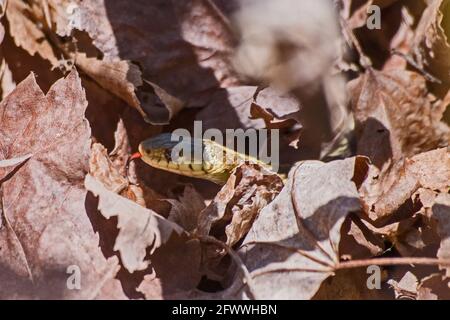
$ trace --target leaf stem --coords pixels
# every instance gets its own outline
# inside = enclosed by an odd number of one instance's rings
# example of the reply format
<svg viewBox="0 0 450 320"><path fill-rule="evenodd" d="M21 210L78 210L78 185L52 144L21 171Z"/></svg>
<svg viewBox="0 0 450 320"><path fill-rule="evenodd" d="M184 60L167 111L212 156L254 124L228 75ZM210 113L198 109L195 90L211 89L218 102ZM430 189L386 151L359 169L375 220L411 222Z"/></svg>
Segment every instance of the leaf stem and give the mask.
<svg viewBox="0 0 450 320"><path fill-rule="evenodd" d="M389 265L429 265L438 266L436 265L445 266L450 266L450 259L442 259L423 257L393 257L391 258L379 258L359 260L347 261L338 263L335 269L337 270L364 267L372 265L386 266Z"/></svg>

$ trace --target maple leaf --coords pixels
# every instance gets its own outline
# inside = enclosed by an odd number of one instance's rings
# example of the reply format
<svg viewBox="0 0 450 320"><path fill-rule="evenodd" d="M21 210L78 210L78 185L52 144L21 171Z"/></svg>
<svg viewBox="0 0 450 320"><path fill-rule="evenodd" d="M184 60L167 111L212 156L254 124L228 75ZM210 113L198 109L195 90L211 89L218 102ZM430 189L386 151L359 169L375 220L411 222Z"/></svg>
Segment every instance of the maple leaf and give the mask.
<svg viewBox="0 0 450 320"><path fill-rule="evenodd" d="M93 229L85 210L86 191L83 187L83 179L87 171L90 151L90 128L84 116L87 103L81 83L76 71L72 71L67 77L56 82L45 96L32 74L15 88L0 105L0 158L3 163L14 159L21 164L0 181L0 203L3 225L0 229L0 262L2 286L0 290L0 295L5 298L19 297L40 298L125 298L119 282L114 278L119 267L117 258L105 259L99 247L99 240ZM83 280L81 290L70 290L66 285L68 277L67 271L70 266L77 267ZM24 163L24 154L32 154Z"/></svg>
<svg viewBox="0 0 450 320"><path fill-rule="evenodd" d="M297 165L291 170L287 184L278 196L266 207L262 210L245 239L239 251L245 264L250 272L253 284L252 290L262 299L309 299L313 297L325 279L332 275L339 262L339 254L340 228L349 212L356 212L360 210L359 196L355 184L352 180L361 158L351 158L344 160L325 163L317 161L306 161Z"/></svg>
<svg viewBox="0 0 450 320"><path fill-rule="evenodd" d="M222 85L226 86L237 82L231 67L226 61L234 40L226 15L213 2L197 0L187 5L182 2L174 1L165 2L155 1L137 2L130 6L128 1L105 2L98 0L83 1L70 4L66 1L49 0L49 14L56 28L47 30L52 36L63 37L72 37L76 41L78 32L82 31L90 37L92 43L88 47L94 47L99 54L94 57L81 47L69 54L76 64L106 89L118 96L137 109L145 119L154 124L165 124L186 105L197 105L196 96L218 88ZM43 14L38 10L33 10L34 16L43 19Z"/></svg>
<svg viewBox="0 0 450 320"><path fill-rule="evenodd" d="M138 270L143 270L147 268L149 261L145 260L146 254L146 249L150 247L150 254L169 240L172 233L180 234L185 232L180 226L165 219L156 213L137 204L110 191L103 185L91 176L87 174L85 182L86 189L90 191L99 198L98 210L108 219L114 216L118 216L118 223L119 233L116 239L114 250L119 251L121 255L121 261L130 273Z"/></svg>
<svg viewBox="0 0 450 320"><path fill-rule="evenodd" d="M179 225L164 218L156 213L110 191L101 183L88 174L85 181L86 188L99 198L98 209L105 218L117 217L118 234L115 240L114 250L119 252L123 266L131 273L143 270L145 275L136 290L144 294L147 299L160 299L169 297L178 292L193 290L198 285L201 275L200 268L201 256L200 243L195 239ZM150 267L154 272L149 272ZM150 254L150 259L146 258Z"/></svg>

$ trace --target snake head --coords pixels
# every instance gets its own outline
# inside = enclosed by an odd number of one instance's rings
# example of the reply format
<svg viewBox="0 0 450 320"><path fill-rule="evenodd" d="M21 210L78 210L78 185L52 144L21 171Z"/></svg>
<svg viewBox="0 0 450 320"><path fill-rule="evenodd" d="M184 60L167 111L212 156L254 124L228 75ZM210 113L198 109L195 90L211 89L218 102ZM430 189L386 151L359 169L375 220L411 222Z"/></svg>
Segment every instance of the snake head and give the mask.
<svg viewBox="0 0 450 320"><path fill-rule="evenodd" d="M179 164L192 164L196 163L201 164L203 151L205 146L202 139L198 139L189 137L185 137L168 133L163 133L157 136L147 139L140 143L139 147L139 151L142 155L143 160L147 162L146 160L171 162Z"/></svg>
<svg viewBox="0 0 450 320"><path fill-rule="evenodd" d="M180 142L176 140L172 142L172 135L169 133L164 133L154 137L145 140L140 143L139 147L139 151L142 155L142 158L145 162L152 161L166 160L167 162L171 161L171 152L174 147Z"/></svg>
<svg viewBox="0 0 450 320"><path fill-rule="evenodd" d="M202 169L202 161L203 143L201 139L195 139L174 135L170 133L164 133L154 137L150 138L142 142L139 146L139 151L142 155L142 160L151 166L181 174L191 171L196 171Z"/></svg>
<svg viewBox="0 0 450 320"><path fill-rule="evenodd" d="M140 143L139 150L142 160L152 167L187 176L200 178L212 181L219 184L224 184L232 169L224 165L222 160L224 153L223 147L218 145L212 141L186 137L177 136L170 133L164 133L154 137L150 138Z"/></svg>

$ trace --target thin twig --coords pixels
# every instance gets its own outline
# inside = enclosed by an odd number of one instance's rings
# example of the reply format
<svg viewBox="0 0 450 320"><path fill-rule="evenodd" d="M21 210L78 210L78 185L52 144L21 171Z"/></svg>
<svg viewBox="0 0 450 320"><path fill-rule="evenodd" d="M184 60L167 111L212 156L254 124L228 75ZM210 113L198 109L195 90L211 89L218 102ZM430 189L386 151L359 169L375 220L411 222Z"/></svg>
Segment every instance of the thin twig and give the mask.
<svg viewBox="0 0 450 320"><path fill-rule="evenodd" d="M46 23L47 23L48 28L51 28L52 26L52 22L49 7L48 0L43 0L42 3L42 7Z"/></svg>
<svg viewBox="0 0 450 320"><path fill-rule="evenodd" d="M257 272L253 272L251 275L253 279L264 275L272 273L286 272L297 272L320 273L328 273L333 272L339 270L357 268L366 267L372 265L382 266L397 265L421 265L438 266L436 265L445 266L450 266L450 259L442 260L436 258L418 257L398 257L396 258L380 258L360 260L349 261L343 262L338 263L333 269L328 270L301 268L278 268Z"/></svg>
<svg viewBox="0 0 450 320"><path fill-rule="evenodd" d="M335 268L336 270L356 268L365 267L372 265L386 266L393 265L429 265L436 266L438 265L443 266L450 267L450 259L441 259L425 257L393 257L391 258L379 258L359 260L347 261L338 263Z"/></svg>
<svg viewBox="0 0 450 320"><path fill-rule="evenodd" d="M403 58L404 59L417 70L429 81L432 82L439 84L442 84L442 81L435 77L424 69L423 66L420 65L409 55L399 51L396 49L392 49L391 52L392 54L397 55Z"/></svg>
<svg viewBox="0 0 450 320"><path fill-rule="evenodd" d="M360 58L359 61L360 65L365 69L368 69L372 67L372 63L369 57L366 56L359 42L359 41L353 32L348 26L347 23L344 18L340 17L340 23L343 30L348 36L350 39L351 43L350 45L354 47L358 54Z"/></svg>

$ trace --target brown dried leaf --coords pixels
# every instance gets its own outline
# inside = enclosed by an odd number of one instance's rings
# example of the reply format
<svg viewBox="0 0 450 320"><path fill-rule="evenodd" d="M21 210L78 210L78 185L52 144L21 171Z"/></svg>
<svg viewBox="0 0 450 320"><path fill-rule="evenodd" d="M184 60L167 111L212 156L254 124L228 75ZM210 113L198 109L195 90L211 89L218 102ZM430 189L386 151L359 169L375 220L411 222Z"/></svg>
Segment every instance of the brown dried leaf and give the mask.
<svg viewBox="0 0 450 320"><path fill-rule="evenodd" d="M165 219L153 211L145 208L106 189L104 185L88 174L85 180L85 188L100 198L98 208L104 217L108 219L117 215L119 232L113 249L120 252L121 260L125 268L132 273L138 270L145 270L148 266L150 261L146 259L148 247L151 255L169 240L170 236L174 233L181 235L184 231L180 226Z"/></svg>
<svg viewBox="0 0 450 320"><path fill-rule="evenodd" d="M115 193L119 193L128 187L128 183L127 179L120 174L117 168L115 168L112 162L107 155L107 151L105 147L99 143L93 143L92 148L90 162L90 168L89 172L94 178L100 182L109 190Z"/></svg>
<svg viewBox="0 0 450 320"><path fill-rule="evenodd" d="M219 192L214 199L200 214L197 233L201 235L206 235L210 234L224 241L227 245L232 246L238 242L249 230L261 210L272 201L281 190L283 186L283 182L279 176L255 164L243 164L237 168L228 180L226 184Z"/></svg>
<svg viewBox="0 0 450 320"><path fill-rule="evenodd" d="M423 279L422 279L418 287L418 300L450 300L450 284L449 280L444 278L441 274L433 274Z"/></svg>
<svg viewBox="0 0 450 320"><path fill-rule="evenodd" d="M441 121L446 106L436 104L429 98L424 78L416 73L401 70L379 71L368 69L365 74L349 83L349 89L351 93L352 106L356 120L356 128L358 136L358 154L367 155L380 170L384 165L389 166L405 157L410 157L418 153L436 148L447 144L450 139L450 128Z"/></svg>
<svg viewBox="0 0 450 320"><path fill-rule="evenodd" d="M437 93L443 95L447 92L450 86L450 57L450 43L449 39L450 35L449 29L450 25L450 1L446 0L429 0L426 8L423 13L416 30L414 39L411 51L419 65L426 67L426 70L443 82L438 88L440 88Z"/></svg>
<svg viewBox="0 0 450 320"><path fill-rule="evenodd" d="M37 53L43 58L49 60L53 66L57 66L59 64L58 59L51 44L48 40L44 31L39 26L39 21L37 17L33 20L35 9L33 6L29 6L26 2L19 0L8 0L8 5L6 9L6 17L9 23L10 34L13 38L16 45L26 50L30 55L34 55Z"/></svg>
<svg viewBox="0 0 450 320"><path fill-rule="evenodd" d="M201 278L201 274L200 270L202 256L200 243L196 240L175 236L168 241L164 246L156 250L152 257L152 267L154 271L152 274L146 275L136 290L143 293L146 299L181 299L176 295L182 295L185 300L187 292L195 289L199 283Z"/></svg>
<svg viewBox="0 0 450 320"><path fill-rule="evenodd" d="M254 223L239 251L252 276L255 287L253 289L261 299L309 299L314 296L324 280L333 274L335 267L339 261L338 246L341 238L340 233L341 226L348 213L361 210L356 185L352 180L361 163L357 157L348 159L324 163L317 161L306 161L295 166L291 171L287 184L275 200L262 210L258 218Z"/></svg>
<svg viewBox="0 0 450 320"><path fill-rule="evenodd" d="M409 299L416 300L418 293L418 285L419 285L417 277L413 273L408 271L398 282L392 279L387 282L390 284L394 290L396 300L397 299Z"/></svg>
<svg viewBox="0 0 450 320"><path fill-rule="evenodd" d="M239 86L225 89L219 90L212 96L210 101L207 106L200 111L196 116L196 120L202 121L203 129L215 128L225 132L226 129L236 129L240 128L245 129L251 128L260 129L264 127L264 123L260 120L254 120L250 119L250 108L252 104L254 94L257 90L257 88L253 86Z"/></svg>
<svg viewBox="0 0 450 320"><path fill-rule="evenodd" d="M31 152L31 157L0 183L0 207L4 223L0 230L0 269L1 285L0 295L4 298L82 298L86 299L99 298L125 298L120 285L114 278L118 268L118 262L116 258L105 259L100 250L98 236L94 231L85 210L85 202L86 192L83 187L83 180L88 168L90 148L90 128L84 116L87 103L78 74L74 70L67 77L56 82L45 96L32 75L18 85L16 89L0 104L1 121L0 126L0 159L11 159ZM66 284L70 274L66 273L69 266L78 267L82 278L81 290L69 290Z"/></svg>
<svg viewBox="0 0 450 320"><path fill-rule="evenodd" d="M161 2L156 0L130 4L123 0L108 2L96 0L68 2L63 0L50 0L52 18L56 23L56 33L61 36L68 36L76 30L84 31L90 36L93 44L104 56L96 62L92 61L97 58L88 58L78 62L83 69L113 94L117 94L131 105L135 107L153 123L164 124L186 105L196 104L197 95L237 82L229 65L226 61L233 39L224 14L210 1L197 0L189 3L174 1ZM114 78L114 71L102 72L110 68L118 70L116 66L121 66L118 80ZM142 68L142 76L138 71L136 66L130 64L126 61L136 61ZM140 88L145 78L152 88ZM155 104L144 100L156 100ZM140 90L136 96L135 90ZM115 91L113 87L121 89Z"/></svg>
<svg viewBox="0 0 450 320"><path fill-rule="evenodd" d="M279 128L291 126L297 122L298 122L298 117L294 116L302 109L300 102L291 94L284 94L272 87L269 87L257 92L255 96L254 105L264 109L266 111L272 115L272 118L268 124L266 117L262 117L265 121L267 128ZM281 127L279 123L277 127L275 124L280 121L285 125Z"/></svg>
<svg viewBox="0 0 450 320"><path fill-rule="evenodd" d="M412 201L411 199L414 193L420 188L435 190L442 190L448 187L448 181L450 181L450 154L447 148L442 148L417 155L402 162L396 164L396 166L385 174L381 174L377 169L372 166L369 173L368 177L364 182L360 190L361 195L364 206L366 212L372 220L388 217L408 201ZM410 212L411 215L415 212Z"/></svg>
<svg viewBox="0 0 450 320"><path fill-rule="evenodd" d="M251 119L261 119L265 122L265 127L269 129L287 129L288 133L280 140L292 147L297 148L301 132L300 116L299 115L301 108L300 102L293 96L289 94L284 94L271 87L269 87L255 93L255 98L250 109ZM293 133L288 131L292 129Z"/></svg>
<svg viewBox="0 0 450 320"><path fill-rule="evenodd" d="M352 219L348 219L343 227L339 249L342 259L346 260L350 260L368 258L379 255L384 252L385 246L383 238L378 234L369 229L365 224L363 220L360 220L357 216Z"/></svg>
<svg viewBox="0 0 450 320"><path fill-rule="evenodd" d="M142 108L135 91L143 84L141 77L141 72L138 66L128 61L121 60L117 61L104 59L103 61L96 58L88 57L83 52L75 56L76 65L92 78L105 89L121 98L131 106L135 107L140 112L143 117L147 117L145 112Z"/></svg>
<svg viewBox="0 0 450 320"><path fill-rule="evenodd" d="M192 185L187 185L184 189L182 194L178 200L172 199L166 199L166 201L172 205L168 218L168 220L172 221L183 227L186 231L191 232L195 230L199 224L200 213L205 209L205 203L203 198L195 189Z"/></svg>

